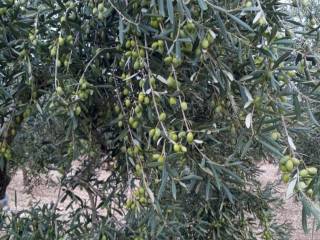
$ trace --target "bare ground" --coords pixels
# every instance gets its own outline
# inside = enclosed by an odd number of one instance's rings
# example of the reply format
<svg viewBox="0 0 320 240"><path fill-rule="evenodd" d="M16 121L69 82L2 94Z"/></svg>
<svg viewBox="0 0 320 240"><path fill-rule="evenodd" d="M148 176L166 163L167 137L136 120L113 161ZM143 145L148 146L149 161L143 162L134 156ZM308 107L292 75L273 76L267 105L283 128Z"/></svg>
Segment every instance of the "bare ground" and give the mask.
<svg viewBox="0 0 320 240"><path fill-rule="evenodd" d="M18 171L13 178L8 188L9 203L11 210L18 210L27 209L36 203L47 203L56 202L58 196L59 190L60 189L53 184L50 186L47 184L40 184L29 193L26 192L23 183L23 176L22 171ZM293 229L294 229L293 233L292 240L320 240L320 232L310 233L306 235L304 233L301 226L301 205L292 198L286 200L286 185L280 185L277 190L279 191L279 195L285 202L283 208L278 210L277 218L282 222L286 221L292 224ZM264 184L271 182L278 181L280 177L277 166L273 165L269 163L262 163L260 168L263 172L259 180ZM82 194L83 198L87 200L87 194L79 192L78 194ZM54 183L56 176L54 173L51 177Z"/></svg>
<svg viewBox="0 0 320 240"><path fill-rule="evenodd" d="M280 223L286 221L292 224L294 230L292 234L292 240L320 240L320 232L314 232L313 234L311 230L309 234L305 234L302 228L301 219L301 214L302 208L301 204L295 201L293 197L288 199L286 197L287 185L281 183L277 188L279 193L279 197L284 200L284 204L283 208L277 210L277 217ZM262 163L260 169L264 172L260 177L260 181L264 184L271 182L279 181L281 177L277 166L269 163Z"/></svg>

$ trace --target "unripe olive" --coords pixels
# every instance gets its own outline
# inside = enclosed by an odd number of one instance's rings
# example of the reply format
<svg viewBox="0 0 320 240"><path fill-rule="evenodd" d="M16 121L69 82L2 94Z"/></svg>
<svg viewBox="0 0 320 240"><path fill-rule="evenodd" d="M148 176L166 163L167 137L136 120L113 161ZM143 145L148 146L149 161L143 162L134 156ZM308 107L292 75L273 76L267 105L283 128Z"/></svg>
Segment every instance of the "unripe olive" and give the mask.
<svg viewBox="0 0 320 240"><path fill-rule="evenodd" d="M294 166L292 161L290 158L286 163L285 165L288 172L291 172L292 171Z"/></svg>
<svg viewBox="0 0 320 240"><path fill-rule="evenodd" d="M299 173L299 176L303 178L310 176L309 175L308 171L306 169L302 169Z"/></svg>
<svg viewBox="0 0 320 240"><path fill-rule="evenodd" d="M161 154L157 160L158 163L162 165L164 164L165 159L166 158L162 155Z"/></svg>
<svg viewBox="0 0 320 240"><path fill-rule="evenodd" d="M152 87L155 87L156 81L157 80L153 77L150 78L150 83Z"/></svg>
<svg viewBox="0 0 320 240"><path fill-rule="evenodd" d="M11 160L12 158L12 154L10 150L11 149L7 149L4 154L4 156L7 160Z"/></svg>
<svg viewBox="0 0 320 240"><path fill-rule="evenodd" d="M282 180L284 183L288 183L290 178L290 174L289 174L286 173L282 175Z"/></svg>
<svg viewBox="0 0 320 240"><path fill-rule="evenodd" d="M176 67L178 67L180 64L181 66L182 60L175 57L173 57L172 62L172 64Z"/></svg>
<svg viewBox="0 0 320 240"><path fill-rule="evenodd" d="M209 42L205 37L201 42L201 46L203 49L207 49L209 46Z"/></svg>
<svg viewBox="0 0 320 240"><path fill-rule="evenodd" d="M286 166L284 165L280 165L280 170L283 172L287 172Z"/></svg>
<svg viewBox="0 0 320 240"><path fill-rule="evenodd" d="M307 167L307 170L310 175L314 175L317 174L317 168L313 167L309 167L308 169Z"/></svg>
<svg viewBox="0 0 320 240"><path fill-rule="evenodd" d="M187 142L190 144L194 143L193 142L194 137L192 132L188 132L187 137Z"/></svg>
<svg viewBox="0 0 320 240"><path fill-rule="evenodd" d="M275 131L276 132L272 132L271 137L273 140L278 140L280 137L281 136L279 132Z"/></svg>
<svg viewBox="0 0 320 240"><path fill-rule="evenodd" d="M140 193L138 194L144 195L145 193L145 189L143 187L139 187L138 192Z"/></svg>
<svg viewBox="0 0 320 240"><path fill-rule="evenodd" d="M186 151L187 153L187 148L185 146L181 145L180 147L181 151L185 153Z"/></svg>
<svg viewBox="0 0 320 240"><path fill-rule="evenodd" d="M63 46L65 41L63 37L60 36L58 39L58 42L59 46Z"/></svg>
<svg viewBox="0 0 320 240"><path fill-rule="evenodd" d="M81 111L81 107L79 106L77 106L75 110L76 115L80 115Z"/></svg>
<svg viewBox="0 0 320 240"><path fill-rule="evenodd" d="M145 95L143 94L145 93L139 93L138 97L138 101L141 103L144 102Z"/></svg>
<svg viewBox="0 0 320 240"><path fill-rule="evenodd" d="M99 11L103 11L104 9L104 4L103 3L99 3L98 5L98 9Z"/></svg>
<svg viewBox="0 0 320 240"><path fill-rule="evenodd" d="M285 165L286 163L290 158L290 156L288 155L283 156L280 160L280 164Z"/></svg>
<svg viewBox="0 0 320 240"><path fill-rule="evenodd" d="M185 111L188 109L188 105L187 102L181 102L181 108L184 112Z"/></svg>
<svg viewBox="0 0 320 240"><path fill-rule="evenodd" d="M129 89L125 88L123 91L123 95L126 96L129 94Z"/></svg>
<svg viewBox="0 0 320 240"><path fill-rule="evenodd" d="M298 184L298 188L301 190L303 190L308 187L307 186L305 183L306 182L300 182Z"/></svg>
<svg viewBox="0 0 320 240"><path fill-rule="evenodd" d="M16 135L16 131L13 127L10 132L11 136L15 136Z"/></svg>
<svg viewBox="0 0 320 240"><path fill-rule="evenodd" d="M151 129L150 131L149 129L149 136L152 137L155 135L155 129Z"/></svg>
<svg viewBox="0 0 320 240"><path fill-rule="evenodd" d="M258 21L258 24L261 26L268 24L267 23L266 19L263 15L263 17L260 17Z"/></svg>
<svg viewBox="0 0 320 240"><path fill-rule="evenodd" d="M136 114L137 118L140 119L141 119L143 113L141 112L140 112Z"/></svg>
<svg viewBox="0 0 320 240"><path fill-rule="evenodd" d="M154 136L153 140L156 140L161 136L161 132L159 128L155 128L155 132L153 138Z"/></svg>
<svg viewBox="0 0 320 240"><path fill-rule="evenodd" d="M132 54L131 54L133 59L135 59L139 56L138 53L139 52L133 51L132 50Z"/></svg>
<svg viewBox="0 0 320 240"><path fill-rule="evenodd" d="M129 120L128 121L131 126L134 122L136 120L132 117L129 117Z"/></svg>
<svg viewBox="0 0 320 240"><path fill-rule="evenodd" d="M165 64L169 64L168 65L172 63L172 57L170 56L168 56L164 58L164 59Z"/></svg>
<svg viewBox="0 0 320 240"><path fill-rule="evenodd" d="M136 156L138 154L140 150L138 146L134 146L133 151L133 152Z"/></svg>
<svg viewBox="0 0 320 240"><path fill-rule="evenodd" d="M177 102L176 98L172 97L170 97L169 100L169 104L172 105L176 105Z"/></svg>
<svg viewBox="0 0 320 240"><path fill-rule="evenodd" d="M172 140L176 142L178 139L178 137L176 133L172 132L171 131L169 135Z"/></svg>
<svg viewBox="0 0 320 240"><path fill-rule="evenodd" d="M181 149L179 144L174 144L173 148L174 152L178 153L178 151L179 153Z"/></svg>
<svg viewBox="0 0 320 240"><path fill-rule="evenodd" d="M181 133L180 131L178 135L179 139L184 139L182 138L186 137L186 132L185 131L181 131Z"/></svg>
<svg viewBox="0 0 320 240"><path fill-rule="evenodd" d="M293 161L294 166L299 166L300 162L301 161L296 158L292 158L292 163Z"/></svg>
<svg viewBox="0 0 320 240"><path fill-rule="evenodd" d="M140 64L139 60L137 60L135 61L133 66L134 70L136 70L140 69Z"/></svg>
<svg viewBox="0 0 320 240"><path fill-rule="evenodd" d="M104 12L99 12L98 14L98 18L99 20L103 20L103 19L105 16Z"/></svg>
<svg viewBox="0 0 320 240"><path fill-rule="evenodd" d="M115 112L118 113L120 112L120 108L117 104L114 108Z"/></svg>
<svg viewBox="0 0 320 240"><path fill-rule="evenodd" d="M125 105L126 107L130 107L131 103L129 99L126 99L125 101Z"/></svg>
<svg viewBox="0 0 320 240"><path fill-rule="evenodd" d="M195 29L195 26L193 22L189 21L186 25L186 29L191 32L192 31Z"/></svg>
<svg viewBox="0 0 320 240"><path fill-rule="evenodd" d="M166 113L162 112L159 116L159 120L162 121L164 121L166 118Z"/></svg>
<svg viewBox="0 0 320 240"><path fill-rule="evenodd" d="M292 70L293 71L288 71L288 76L292 78L296 76L296 72Z"/></svg>
<svg viewBox="0 0 320 240"><path fill-rule="evenodd" d="M171 76L169 76L167 80L167 84L169 88L176 88L176 83L175 79Z"/></svg>
<svg viewBox="0 0 320 240"><path fill-rule="evenodd" d="M252 5L252 1L248 1L245 3L245 7L248 8L252 7L253 3Z"/></svg>
<svg viewBox="0 0 320 240"><path fill-rule="evenodd" d="M142 111L142 107L139 105L138 104L135 108L135 113L140 113Z"/></svg>
<svg viewBox="0 0 320 240"><path fill-rule="evenodd" d="M156 20L151 20L150 25L154 28L158 28L159 24L160 23Z"/></svg>
<svg viewBox="0 0 320 240"><path fill-rule="evenodd" d="M65 65L63 66L68 66L69 64L69 63L68 59L66 59L63 64Z"/></svg>
<svg viewBox="0 0 320 240"><path fill-rule="evenodd" d="M55 47L54 45L50 51L50 55L52 56L56 56L57 49L56 46Z"/></svg>
<svg viewBox="0 0 320 240"><path fill-rule="evenodd" d="M63 95L63 91L62 87L58 86L56 89L56 91L59 96Z"/></svg>
<svg viewBox="0 0 320 240"><path fill-rule="evenodd" d="M32 43L33 39L34 41L36 37L34 36L36 35L31 34L29 34L29 39Z"/></svg>
<svg viewBox="0 0 320 240"><path fill-rule="evenodd" d="M155 48L156 50L158 46L158 42L153 42L151 46L151 48L155 50Z"/></svg>
<svg viewBox="0 0 320 240"><path fill-rule="evenodd" d="M223 109L224 108L220 105L218 105L217 107L216 105L215 112L217 113L221 113Z"/></svg>
<svg viewBox="0 0 320 240"><path fill-rule="evenodd" d="M134 121L132 124L132 128L136 129L138 127L139 123L138 121Z"/></svg>
<svg viewBox="0 0 320 240"><path fill-rule="evenodd" d="M0 149L0 153L5 153L6 149L3 145Z"/></svg>
<svg viewBox="0 0 320 240"><path fill-rule="evenodd" d="M150 100L148 96L145 96L144 99L144 104L147 105L150 103Z"/></svg>
<svg viewBox="0 0 320 240"><path fill-rule="evenodd" d="M135 167L136 171L141 171L142 169L141 165L137 164Z"/></svg>
<svg viewBox="0 0 320 240"><path fill-rule="evenodd" d="M313 190L312 189L308 189L307 194L310 198L311 197L313 196Z"/></svg>
<svg viewBox="0 0 320 240"><path fill-rule="evenodd" d="M198 58L201 54L201 50L198 46L195 51L195 54Z"/></svg>
<svg viewBox="0 0 320 240"><path fill-rule="evenodd" d="M62 65L60 60L58 59L56 62L57 67L61 67L61 65Z"/></svg>
<svg viewBox="0 0 320 240"><path fill-rule="evenodd" d="M68 35L66 41L67 39L67 43L71 45L73 41L73 36L72 35Z"/></svg>
<svg viewBox="0 0 320 240"><path fill-rule="evenodd" d="M152 156L152 160L158 160L160 156L160 154L153 154Z"/></svg>
<svg viewBox="0 0 320 240"><path fill-rule="evenodd" d="M125 46L128 50L131 46L131 41L129 40L127 40L125 44Z"/></svg>

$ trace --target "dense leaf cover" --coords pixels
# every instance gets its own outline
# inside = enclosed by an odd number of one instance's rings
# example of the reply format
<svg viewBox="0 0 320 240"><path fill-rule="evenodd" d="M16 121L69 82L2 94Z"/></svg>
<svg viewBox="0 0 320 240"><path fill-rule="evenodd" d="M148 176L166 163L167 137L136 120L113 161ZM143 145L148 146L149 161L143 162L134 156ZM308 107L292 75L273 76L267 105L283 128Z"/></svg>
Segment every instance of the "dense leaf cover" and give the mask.
<svg viewBox="0 0 320 240"><path fill-rule="evenodd" d="M9 168L28 162L37 169L53 167L62 172L63 200L72 199L68 220L62 220L55 205L36 208L24 216L11 218L15 233L28 239L72 239L80 236L84 239L246 239L285 239L285 229L274 222L271 214L270 195L263 192L257 180L257 162L264 153L279 159L284 181L292 180L300 184L292 191L299 191L307 207L317 199L317 191L312 190L317 168L305 166L296 146L298 135L319 127L316 111L319 97L317 59L310 54L310 48L316 42L317 21L308 25L310 45L299 44L299 39L303 38L304 25L291 18L287 7L303 7L300 2L290 6L275 0L252 1L182 0L162 0L54 1L49 0L17 1L0 1L0 99L1 151L0 192L3 197L6 188ZM90 202L83 201L72 191L80 186L88 192ZM299 169L306 168L304 185L302 189L297 176ZM80 170L71 172L72 162L81 156L82 162ZM105 176L99 179L98 171Z"/></svg>

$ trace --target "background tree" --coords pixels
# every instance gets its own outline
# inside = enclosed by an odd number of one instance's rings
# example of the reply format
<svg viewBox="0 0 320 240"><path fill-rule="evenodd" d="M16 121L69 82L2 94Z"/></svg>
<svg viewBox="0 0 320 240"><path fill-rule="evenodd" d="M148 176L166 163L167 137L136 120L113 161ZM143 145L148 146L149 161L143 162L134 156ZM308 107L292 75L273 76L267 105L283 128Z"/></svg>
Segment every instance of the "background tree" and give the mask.
<svg viewBox="0 0 320 240"><path fill-rule="evenodd" d="M317 116L312 113L318 106L318 83L316 66L307 61L308 50L296 43L299 34L291 31L297 23L288 13L287 6L276 0L254 1L178 1L61 1L41 0L36 1L1 1L0 79L1 143L1 199L4 195L8 180L8 165L15 167L26 157L32 159L31 163L44 169L53 166L61 171L62 200L71 199L70 208L75 207L66 220L60 217L57 205L35 208L24 216L18 215L12 218L8 234L37 239L70 238L74 237L112 239L130 238L137 239L256 239L260 236L266 239L286 239L285 228L275 223L271 213L270 194L263 192L256 178L258 174L256 160L261 158L262 151L279 159L284 182L292 181L289 188L299 193L312 211L305 214L315 213L317 168L303 162L303 156L297 153L296 140L305 130L300 126L311 118L313 122L309 129L318 127ZM52 157L35 162L31 151L21 152L20 145L27 141L24 132L30 126L41 126L48 134L41 139L37 132L35 142L40 145L39 152L52 148ZM79 187L85 188L89 197L89 204L78 197L73 190ZM80 156L84 157L79 169L72 172L72 163ZM99 176L98 171L104 173L103 180ZM297 55L302 61L297 62Z"/></svg>

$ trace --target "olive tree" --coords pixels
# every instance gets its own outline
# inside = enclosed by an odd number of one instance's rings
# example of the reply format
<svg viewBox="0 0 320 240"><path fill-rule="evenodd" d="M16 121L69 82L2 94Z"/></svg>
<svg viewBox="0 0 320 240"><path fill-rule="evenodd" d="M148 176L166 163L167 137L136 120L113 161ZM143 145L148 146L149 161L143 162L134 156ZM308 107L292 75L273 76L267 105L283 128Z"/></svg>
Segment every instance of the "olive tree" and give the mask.
<svg viewBox="0 0 320 240"><path fill-rule="evenodd" d="M318 91L317 68L308 61L304 46L297 44L299 33L293 31L298 22L291 18L286 5L277 0L231 1L206 0L78 1L47 0L19 1L8 0L1 3L0 76L1 145L0 198L4 198L9 179L10 167L20 166L24 159L43 169L53 166L62 173L61 181L62 191L60 201L70 199L68 219L61 218L57 205L36 208L24 215L11 218L8 234L39 239L73 238L77 237L109 239L228 239L283 239L287 237L286 228L275 222L272 213L271 196L262 190L258 180L257 161L267 153L279 160L284 182L290 181L289 188L308 202L308 214L318 212L314 204L319 193L315 191L317 167L306 165L295 144L300 133L304 133L303 123L312 120L311 128L318 125L317 116L312 112L317 106ZM36 128L34 143L39 151L47 151L48 159L42 157L34 164L33 157L36 151L23 150L26 144L31 147L30 136L24 134L31 125ZM73 189L80 188L87 190L89 201L82 200ZM72 162L80 157L82 161L80 169L72 171Z"/></svg>

